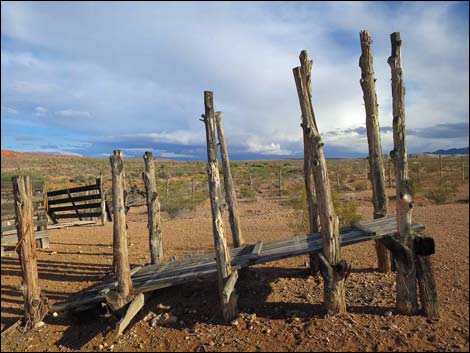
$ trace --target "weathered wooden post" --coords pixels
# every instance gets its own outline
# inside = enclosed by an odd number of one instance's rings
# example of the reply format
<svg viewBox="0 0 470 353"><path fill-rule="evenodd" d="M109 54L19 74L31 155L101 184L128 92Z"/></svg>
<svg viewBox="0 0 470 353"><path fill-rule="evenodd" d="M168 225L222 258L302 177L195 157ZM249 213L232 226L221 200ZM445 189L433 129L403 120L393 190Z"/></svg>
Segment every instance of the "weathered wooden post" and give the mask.
<svg viewBox="0 0 470 353"><path fill-rule="evenodd" d="M156 183L155 168L152 152L146 151L143 156L145 167L145 171L141 173L145 185L148 217L149 244L151 259L151 264L157 264L163 261L163 254L162 233L161 228L160 205Z"/></svg>
<svg viewBox="0 0 470 353"><path fill-rule="evenodd" d="M320 217L321 230L323 242L323 253L319 253L320 269L325 281L324 286L324 301L326 310L330 314L337 314L346 312L344 279L348 271L348 267L345 261L341 259L339 232L339 221L334 211L329 183L326 160L324 155L323 144L316 123L311 98L311 69L312 61L308 60L308 55L306 49L300 53L301 67L294 68L293 71L303 118L309 125L305 127L307 135L309 154L318 204L318 210Z"/></svg>
<svg viewBox="0 0 470 353"><path fill-rule="evenodd" d="M392 150L391 155L395 162L396 187L397 229L399 240L413 253L414 235L411 230L412 220L412 210L413 206L411 184L408 174L408 166L406 141L405 107L404 102L405 90L403 82L403 76L401 60L401 47L402 43L399 32L395 32L391 34L391 55L388 59L388 63L391 67L392 83L393 111L393 132L394 150ZM416 272L414 264L408 273L398 261L397 263L397 274L396 283L397 293L396 302L397 312L405 314L414 314L417 310L416 279Z"/></svg>
<svg viewBox="0 0 470 353"><path fill-rule="evenodd" d="M99 184L99 189L101 200L101 221L102 225L104 225L108 222L107 221L106 204L105 197L104 183L101 171L100 174L100 176L98 180L97 181Z"/></svg>
<svg viewBox="0 0 470 353"><path fill-rule="evenodd" d="M301 125L303 133L304 151L304 181L306 192L306 197L309 219L309 230L310 234L319 232L320 228L320 223L319 219L317 198L315 192L315 186L312 163L313 157L311 156L312 152L312 141L309 135L312 125L317 123L310 120L310 116L302 113L301 118ZM310 274L317 278L320 272L320 266L318 254L314 253L310 253L309 258ZM301 82L297 83L297 79L301 78L296 78L294 70L294 77L296 81L296 85L301 85ZM306 87L306 88L310 95L310 86Z"/></svg>
<svg viewBox="0 0 470 353"><path fill-rule="evenodd" d="M12 178L13 190L15 204L16 224L18 239L17 250L22 271L25 315L24 320L25 327L29 328L33 327L43 319L48 309L47 298L42 296L38 280L37 259L33 216L34 212L33 205L33 190L31 176L17 176Z"/></svg>
<svg viewBox="0 0 470 353"><path fill-rule="evenodd" d="M225 198L228 207L229 215L229 219L232 235L234 248L236 248L244 245L244 241L240 225L236 195L231 172L227 145L223 128L222 119L222 112L215 112L215 119L221 154L224 178Z"/></svg>
<svg viewBox="0 0 470 353"><path fill-rule="evenodd" d="M364 177L365 177L366 186L365 187L367 191L369 187L369 177L368 164L367 159L366 157L365 166L365 170L364 174L365 173Z"/></svg>
<svg viewBox="0 0 470 353"><path fill-rule="evenodd" d="M340 190L340 181L339 170L336 170L336 185L337 191L339 194ZM339 169L339 166L338 167Z"/></svg>
<svg viewBox="0 0 470 353"><path fill-rule="evenodd" d="M130 267L128 257L126 219L124 193L124 176L123 153L119 150L115 150L110 158L111 169L112 173L112 196L114 221L113 224L113 251L114 269L118 284L117 297L107 297L107 301L114 310L116 310L125 305L133 297L133 288L130 273Z"/></svg>
<svg viewBox="0 0 470 353"><path fill-rule="evenodd" d="M374 212L374 219L382 218L387 215L388 201L385 188L385 180L379 124L378 107L373 66L373 59L371 51L372 38L367 30L360 32L360 38L362 54L359 60L359 65L362 73L360 83L362 88L366 114L366 124L368 141L369 155L370 177L372 185ZM385 273L390 271L390 262L389 253L386 247L381 240L376 240L375 244L378 262L378 270Z"/></svg>
<svg viewBox="0 0 470 353"><path fill-rule="evenodd" d="M222 313L225 321L230 321L236 316L238 295L235 289L235 284L238 277L238 272L232 269L230 253L227 245L224 230L224 226L222 214L223 208L220 198L220 182L217 155L217 146L215 132L215 128L213 98L213 93L205 90L204 95L205 113L202 117L205 125L207 145L208 162L207 167L209 191L210 195L214 242L216 253L216 258L220 299L222 307Z"/></svg>

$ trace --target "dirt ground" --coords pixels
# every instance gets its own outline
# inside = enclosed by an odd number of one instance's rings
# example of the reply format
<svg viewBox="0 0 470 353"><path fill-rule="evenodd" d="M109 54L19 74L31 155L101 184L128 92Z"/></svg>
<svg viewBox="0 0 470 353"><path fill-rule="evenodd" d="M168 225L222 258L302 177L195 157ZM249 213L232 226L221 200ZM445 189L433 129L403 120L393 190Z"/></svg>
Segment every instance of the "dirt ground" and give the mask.
<svg viewBox="0 0 470 353"><path fill-rule="evenodd" d="M322 283L318 284L308 275L307 256L292 258L249 268L239 282L239 317L236 325L223 325L220 320L216 280L196 283L160 290L136 317L130 326L119 339L105 337L116 318L89 312L73 317L47 315L44 326L32 333L12 335L1 342L1 351L370 351L469 351L469 185L463 185L450 203L443 205L434 205L419 199L414 212L414 221L426 225L426 233L434 236L437 252L432 258L440 298L441 318L437 321L420 316L402 316L395 313L395 274L382 274L375 271L375 250L372 241L343 248L343 256L354 268L346 282L348 314L336 317L322 317ZM65 300L75 293L98 282L110 273L112 260L112 224L50 230L50 249L38 250L38 263L41 288L51 303ZM175 219L163 219L165 259L178 258L213 251L209 203L204 203L194 211ZM293 235L288 224L293 210L278 199L240 202L242 229L247 243ZM22 314L21 274L16 253L10 248L1 263L1 322L2 330L14 323ZM145 207L131 209L128 220L130 262L133 266L149 262ZM178 317L176 325L152 327L147 319L161 312L169 312ZM363 219L371 219L370 191L355 194ZM390 212L394 213L395 204L390 202Z"/></svg>

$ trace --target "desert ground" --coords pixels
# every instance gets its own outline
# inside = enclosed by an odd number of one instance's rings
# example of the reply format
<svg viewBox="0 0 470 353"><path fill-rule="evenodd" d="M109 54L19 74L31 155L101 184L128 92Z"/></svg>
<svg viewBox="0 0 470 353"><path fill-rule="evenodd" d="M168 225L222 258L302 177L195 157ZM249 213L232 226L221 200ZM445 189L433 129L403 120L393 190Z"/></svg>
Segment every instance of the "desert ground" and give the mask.
<svg viewBox="0 0 470 353"><path fill-rule="evenodd" d="M421 315L409 316L398 315L395 310L395 273L384 274L376 271L376 255L373 241L342 248L343 258L352 265L352 272L346 281L347 315L325 317L322 310L323 284L309 275L308 256L297 257L248 268L239 281L239 316L235 324L225 324L221 321L216 279L158 290L120 338L105 337L117 318L96 310L77 315L46 315L43 326L26 334L15 333L1 342L1 351L384 351L469 351L469 188L467 179L443 202L436 203L421 194L417 196L413 220L426 226L425 234L433 235L436 243L436 253L432 258L440 302L440 320L431 320ZM40 287L51 303L63 301L110 276L112 269L112 224L103 225L94 225L50 230L50 249L38 249L38 264ZM293 221L300 216L289 201L289 186L282 197L260 193L239 199L241 226L247 243L255 243L259 240L279 239L294 235ZM171 217L163 211L163 241L166 261L214 251L209 200L204 199L194 207ZM2 258L1 273L1 321L2 331L23 315L23 299L21 289L21 271L16 252L10 247ZM131 207L128 214L129 258L132 267L149 262L146 206ZM352 199L356 206L355 212L365 220L372 219L371 190L341 192L339 197ZM152 325L152 319L162 312L177 316L177 323L169 325ZM395 213L394 187L386 190L390 197L389 214ZM227 236L231 237L226 215ZM261 188L262 175L256 184ZM2 174L6 165L2 159Z"/></svg>

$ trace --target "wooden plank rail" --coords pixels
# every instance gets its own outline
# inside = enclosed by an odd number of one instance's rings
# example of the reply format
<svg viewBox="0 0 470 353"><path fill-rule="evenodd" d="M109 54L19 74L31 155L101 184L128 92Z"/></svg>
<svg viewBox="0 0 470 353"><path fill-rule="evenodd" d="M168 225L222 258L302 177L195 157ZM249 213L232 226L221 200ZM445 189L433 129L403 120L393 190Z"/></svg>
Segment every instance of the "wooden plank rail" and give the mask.
<svg viewBox="0 0 470 353"><path fill-rule="evenodd" d="M96 200L101 199L101 196L98 194L94 195L76 196L70 198L52 199L48 200L48 204L51 205L61 204L66 203L76 202L92 200Z"/></svg>
<svg viewBox="0 0 470 353"><path fill-rule="evenodd" d="M74 206L67 206L55 207L51 207L49 210L52 212L57 212L68 211L78 209L86 209L101 208L101 202L95 202L97 203L92 203L78 204Z"/></svg>
<svg viewBox="0 0 470 353"><path fill-rule="evenodd" d="M88 185L76 187L65 189L51 191L47 192L47 196L50 197L67 194L68 192L73 193L88 191L95 190L100 190L100 185L94 184L90 185Z"/></svg>
<svg viewBox="0 0 470 353"><path fill-rule="evenodd" d="M155 265L143 266L132 274L132 283L136 293L143 293L209 277L214 279L218 271L214 253L212 253ZM253 255L259 250L255 247L261 248L260 243L248 245L230 250L231 266L234 270L250 266L313 253L318 253L322 251L322 238L320 232L309 235L297 236L279 240L262 242L262 250L257 257ZM376 234L371 236L359 229L352 227L341 228L341 247L395 235L397 226L395 217L386 217L378 220L366 222L361 222L361 225L374 230ZM106 294L117 287L116 279L112 278L106 282L99 284L85 290L76 297L69 301L55 304L50 311L75 310L79 311L106 300ZM424 226L419 224L413 224L413 232L424 230Z"/></svg>

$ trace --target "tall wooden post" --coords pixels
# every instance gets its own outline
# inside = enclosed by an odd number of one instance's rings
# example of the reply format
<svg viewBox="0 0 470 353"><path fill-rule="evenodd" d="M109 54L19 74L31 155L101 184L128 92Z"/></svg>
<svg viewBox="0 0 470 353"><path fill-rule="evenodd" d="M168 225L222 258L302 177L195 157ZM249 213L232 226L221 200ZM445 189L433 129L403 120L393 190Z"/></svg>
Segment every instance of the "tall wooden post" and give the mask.
<svg viewBox="0 0 470 353"><path fill-rule="evenodd" d="M98 180L97 181L99 184L99 188L101 199L101 221L102 225L105 225L107 222L106 206L105 197L104 183L101 171L100 173L100 176Z"/></svg>
<svg viewBox="0 0 470 353"><path fill-rule="evenodd" d="M228 207L229 215L229 219L232 235L234 247L239 247L245 244L244 242L240 225L236 195L231 172L227 145L223 128L222 119L222 112L215 112L215 119L221 154L224 178L225 198Z"/></svg>
<svg viewBox="0 0 470 353"><path fill-rule="evenodd" d="M325 308L329 314L336 314L346 312L344 280L346 274L347 264L341 258L339 232L339 221L333 206L328 176L327 166L320 135L316 123L311 98L311 69L312 61L308 60L308 55L306 49L300 53L301 67L294 68L293 71L303 118L308 124L307 134L310 163L313 175L318 205L323 243L323 254L319 254L321 272L325 279L324 290L324 296Z"/></svg>
<svg viewBox="0 0 470 353"><path fill-rule="evenodd" d="M391 42L392 50L388 62L391 68L392 82L393 112L393 131L394 149L391 154L395 161L397 213L397 231L400 241L414 253L413 249L414 237L411 229L412 221L412 206L413 208L411 184L408 174L408 165L406 141L405 104L404 102L405 90L403 82L403 76L401 58L401 47L402 43L399 32L395 32L391 34ZM397 294L396 303L397 311L404 314L411 314L416 313L417 309L416 280L416 273L414 265L408 274L407 274L399 263L397 263Z"/></svg>
<svg viewBox="0 0 470 353"><path fill-rule="evenodd" d="M149 245L152 264L157 264L163 261L163 254L162 233L161 228L160 205L156 183L155 168L152 152L146 151L143 156L145 167L145 171L141 173L145 185L148 216Z"/></svg>
<svg viewBox="0 0 470 353"><path fill-rule="evenodd" d="M205 90L204 95L205 113L203 117L206 133L208 162L207 167L209 191L210 196L212 219L214 242L216 253L216 258L218 278L219 292L223 316L226 321L232 320L236 314L238 295L232 285L230 293L225 290L227 284L234 282L229 279L237 277L237 271L232 271L230 253L226 242L222 212L223 208L220 198L220 182L217 155L217 146L215 132L214 110L213 103L213 93Z"/></svg>
<svg viewBox="0 0 470 353"><path fill-rule="evenodd" d="M126 220L124 193L124 176L123 153L119 150L115 150L110 158L111 169L112 173L112 191L113 213L114 218L113 227L113 254L115 274L118 282L118 294L126 301L130 300L133 295L133 288L130 273L130 267L128 259Z"/></svg>
<svg viewBox="0 0 470 353"><path fill-rule="evenodd" d="M388 200L385 187L385 179L382 154L382 149L379 126L378 107L373 66L373 59L371 51L371 46L372 40L368 31L360 31L360 38L362 53L359 60L359 64L362 73L360 83L362 88L366 114L366 123L369 152L369 157L370 177L372 185L374 213L374 219L385 217L388 211ZM378 262L378 270L385 273L390 271L390 263L389 252L381 240L376 240L375 244Z"/></svg>
<svg viewBox="0 0 470 353"><path fill-rule="evenodd" d="M36 247L33 216L34 212L33 203L32 181L30 176L17 176L12 178L13 190L15 203L16 223L18 238L17 252L18 252L22 273L24 292L25 326L31 328L43 319L48 310L47 305L47 299L41 295L38 279Z"/></svg>

